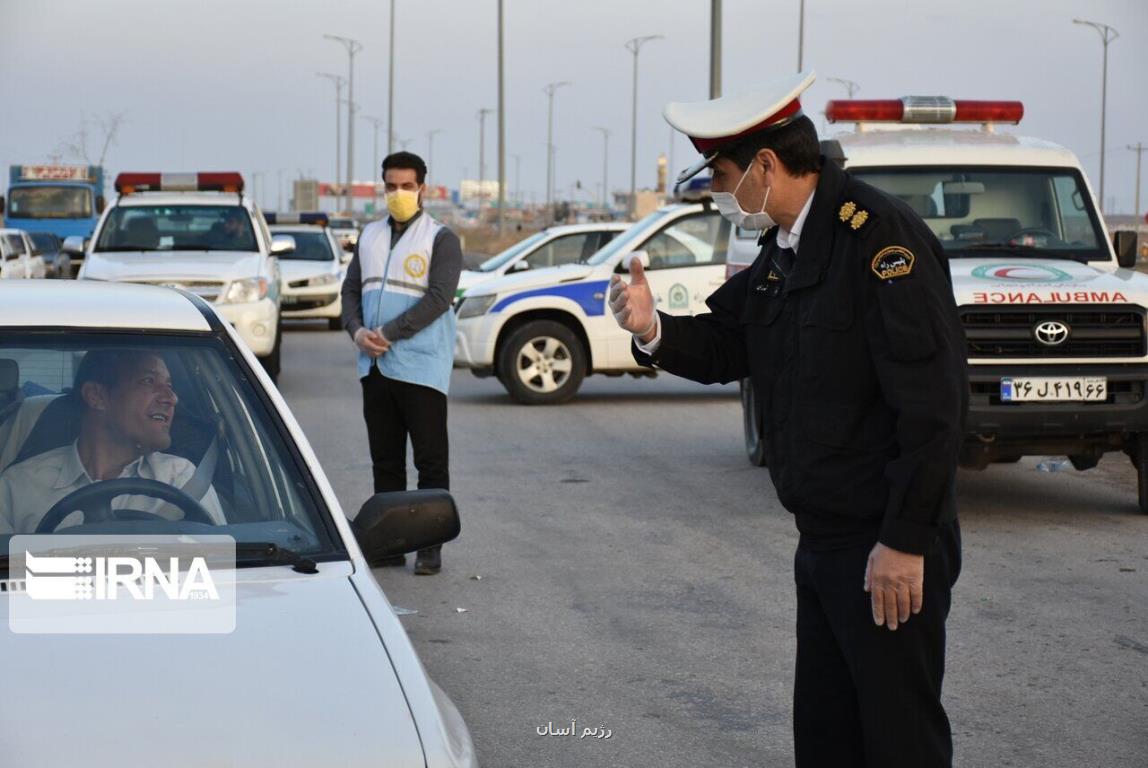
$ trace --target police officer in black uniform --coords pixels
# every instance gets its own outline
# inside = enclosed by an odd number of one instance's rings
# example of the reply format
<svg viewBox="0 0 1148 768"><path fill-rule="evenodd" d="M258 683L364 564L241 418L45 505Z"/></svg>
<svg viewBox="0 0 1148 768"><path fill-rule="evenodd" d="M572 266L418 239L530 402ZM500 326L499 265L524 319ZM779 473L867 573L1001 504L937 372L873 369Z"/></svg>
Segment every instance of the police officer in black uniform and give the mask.
<svg viewBox="0 0 1148 768"><path fill-rule="evenodd" d="M731 222L762 231L760 257L708 298L709 313L691 317L657 313L640 261L631 263L630 283L615 277L609 300L619 324L633 333L636 360L705 384L750 378L761 407L771 476L780 501L795 517L800 536L795 559L797 595L797 652L794 703L795 754L799 768L929 768L952 765L951 731L941 699L945 649L945 623L961 562L954 484L967 397L965 346L943 248L925 223L905 204L859 181L820 154L815 127L801 112L798 96L814 79L803 74L781 80L750 94L665 108L667 121L689 136L703 157L678 180L712 167L714 203Z"/></svg>

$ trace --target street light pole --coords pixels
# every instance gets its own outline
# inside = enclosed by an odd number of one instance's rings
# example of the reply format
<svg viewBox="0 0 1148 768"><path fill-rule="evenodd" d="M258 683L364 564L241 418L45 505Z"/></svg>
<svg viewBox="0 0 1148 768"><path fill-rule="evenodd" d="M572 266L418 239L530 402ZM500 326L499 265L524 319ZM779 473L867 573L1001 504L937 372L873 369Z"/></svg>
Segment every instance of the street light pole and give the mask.
<svg viewBox="0 0 1148 768"><path fill-rule="evenodd" d="M373 125L373 170L371 175L373 187L373 201L376 213L378 210L378 181L379 177L375 176L376 173L381 174L378 155L379 153L379 144L378 139L380 126L383 122L382 118L364 115L361 117Z"/></svg>
<svg viewBox="0 0 1148 768"><path fill-rule="evenodd" d="M1128 145L1128 149L1137 153L1136 176L1136 183L1134 201L1135 208L1133 213L1137 217L1141 217L1140 201L1141 179L1141 158L1142 154L1146 149L1140 141L1134 146Z"/></svg>
<svg viewBox="0 0 1148 768"><path fill-rule="evenodd" d="M854 81L842 78L832 77L828 77L827 81L838 83L847 89L849 99L853 99L855 93L860 90L859 84Z"/></svg>
<svg viewBox="0 0 1148 768"><path fill-rule="evenodd" d="M498 0L498 199L497 230L500 237L504 234L506 196L505 191L505 114L504 51L504 27L503 0Z"/></svg>
<svg viewBox="0 0 1148 768"><path fill-rule="evenodd" d="M480 108L477 113L480 126L479 149L478 194L478 208L481 213L483 198L483 188L485 172L484 147L484 125L486 116L495 110L488 108Z"/></svg>
<svg viewBox="0 0 1148 768"><path fill-rule="evenodd" d="M799 17L798 53L797 71L800 73L803 69L803 54L804 32L805 0L800 0Z"/></svg>
<svg viewBox="0 0 1148 768"><path fill-rule="evenodd" d="M1106 99L1107 77L1108 49L1109 44L1119 36L1117 30L1109 25L1075 18L1072 23L1094 28L1101 36L1103 48L1102 95L1100 158L1099 189L1100 207L1101 213L1104 213L1105 161L1106 115Z"/></svg>
<svg viewBox="0 0 1148 768"><path fill-rule="evenodd" d="M721 70L722 48L722 16L721 11L722 5L721 0L711 0L711 27L710 50L710 68L709 99L715 99L721 97L721 86L722 74Z"/></svg>
<svg viewBox="0 0 1148 768"><path fill-rule="evenodd" d="M353 91L354 57L362 48L362 44L356 40L340 36L325 34L324 38L337 42L344 46L348 55L348 116L346 186L345 205L347 212L353 213L353 166L354 144L354 102Z"/></svg>
<svg viewBox="0 0 1148 768"><path fill-rule="evenodd" d="M336 153L334 183L337 189L340 185L340 163L342 154L341 147L341 116L342 88L346 81L342 76L328 73L316 73L316 76L323 78L328 79L334 83L336 90Z"/></svg>
<svg viewBox="0 0 1148 768"><path fill-rule="evenodd" d="M564 86L571 85L570 81L551 82L545 86L544 91L548 96L547 150L547 176L546 191L547 221L552 223L553 219L553 158L554 148L552 136L553 120L553 109L554 95L557 89Z"/></svg>
<svg viewBox="0 0 1148 768"><path fill-rule="evenodd" d="M637 139L637 107L638 85L638 59L640 50L643 45L654 40L663 39L663 35L648 35L650 36L635 37L625 43L625 47L633 54L632 114L631 147L631 161L629 215L632 220L636 215L636 169Z"/></svg>
<svg viewBox="0 0 1148 768"><path fill-rule="evenodd" d="M517 154L509 155L515 162L515 183L512 198L516 207L521 207L520 169L520 164L521 156Z"/></svg>
<svg viewBox="0 0 1148 768"><path fill-rule="evenodd" d="M393 118L395 55L395 2L391 0L390 7L389 42L388 95L388 112L387 116L388 134L388 155L393 153L393 145L394 127Z"/></svg>
<svg viewBox="0 0 1148 768"><path fill-rule="evenodd" d="M603 150L603 174L601 204L604 210L608 207L606 203L608 196L608 144L611 131L605 127L595 126L595 130L601 132L604 141Z"/></svg>
<svg viewBox="0 0 1148 768"><path fill-rule="evenodd" d="M433 171L433 148L434 136L442 131L442 129L432 129L427 131L428 147L428 156L427 160L428 172L428 177Z"/></svg>

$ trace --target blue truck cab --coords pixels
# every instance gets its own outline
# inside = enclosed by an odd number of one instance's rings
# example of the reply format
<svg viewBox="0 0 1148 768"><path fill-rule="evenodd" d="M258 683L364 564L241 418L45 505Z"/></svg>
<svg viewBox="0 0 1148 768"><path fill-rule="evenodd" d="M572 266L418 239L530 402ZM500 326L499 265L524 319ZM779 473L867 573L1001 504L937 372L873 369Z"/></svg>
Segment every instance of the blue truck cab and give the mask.
<svg viewBox="0 0 1148 768"><path fill-rule="evenodd" d="M32 232L49 232L65 241L70 237L90 238L100 215L105 207L103 167L91 165L11 165L7 198L0 196L0 214L3 214L6 226ZM78 259L82 259L82 248L72 255L73 264L78 268Z"/></svg>

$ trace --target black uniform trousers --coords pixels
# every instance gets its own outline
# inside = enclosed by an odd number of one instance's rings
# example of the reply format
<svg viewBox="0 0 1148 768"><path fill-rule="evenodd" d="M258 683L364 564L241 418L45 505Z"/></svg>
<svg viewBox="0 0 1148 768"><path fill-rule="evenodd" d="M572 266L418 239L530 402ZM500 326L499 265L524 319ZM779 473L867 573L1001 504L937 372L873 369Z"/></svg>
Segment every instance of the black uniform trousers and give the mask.
<svg viewBox="0 0 1148 768"><path fill-rule="evenodd" d="M951 604L951 590L962 568L959 524L955 520L941 526L937 542L925 556L923 609L894 631L874 625L869 594L863 590L867 559L874 542L842 549L819 550L802 541L794 557L797 592L797 653L794 707L795 752L797 768L949 768L953 759L950 725L940 701L945 658L945 622Z"/></svg>
<svg viewBox="0 0 1148 768"><path fill-rule="evenodd" d="M369 374L361 379L363 394L363 415L367 427L375 493L407 490L406 455L408 435L412 445L419 489L434 488L449 490L449 461L446 395L432 388L400 381L383 376L373 364Z"/></svg>

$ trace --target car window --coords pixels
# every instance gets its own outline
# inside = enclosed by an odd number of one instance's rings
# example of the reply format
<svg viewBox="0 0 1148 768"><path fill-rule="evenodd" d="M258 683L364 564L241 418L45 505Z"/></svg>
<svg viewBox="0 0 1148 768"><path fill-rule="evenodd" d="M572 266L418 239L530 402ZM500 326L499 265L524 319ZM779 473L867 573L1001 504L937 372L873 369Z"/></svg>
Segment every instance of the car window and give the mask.
<svg viewBox="0 0 1148 768"><path fill-rule="evenodd" d="M524 261L528 263L532 269L577 263L587 256L585 252L588 242L592 237L592 233L577 233L556 238L525 257Z"/></svg>
<svg viewBox="0 0 1148 768"><path fill-rule="evenodd" d="M5 235L5 240L7 244L8 256L13 258L22 255L25 251L23 239L19 234L13 233Z"/></svg>
<svg viewBox="0 0 1148 768"><path fill-rule="evenodd" d="M719 242L719 235L722 231L720 216L708 212L690 216L676 221L648 239L642 247L649 259L649 269L654 270L723 264L725 260L725 245Z"/></svg>
<svg viewBox="0 0 1148 768"><path fill-rule="evenodd" d="M142 337L112 334L0 333L0 366L17 372L15 388L0 391L0 534L33 533L54 504L62 503L65 514L57 530L82 533L86 516L68 508L67 495L90 484L94 467L123 467L118 477L133 481L153 479L181 489L208 513L208 521L159 501L143 492L116 497L111 508L129 511L112 521L118 531L133 533L133 526L155 525L157 520L131 519L131 513L151 513L167 529L150 533L225 533L242 542L270 542L313 555L341 551L322 500L284 425L234 354L217 337Z"/></svg>
<svg viewBox="0 0 1148 768"><path fill-rule="evenodd" d="M98 252L117 251L259 251L251 216L244 207L237 205L133 205L116 207L108 215L100 232L94 250Z"/></svg>
<svg viewBox="0 0 1148 768"><path fill-rule="evenodd" d="M29 235L34 247L35 252L40 253L49 252L47 253L55 252L59 250L60 243L57 237L51 233L37 232Z"/></svg>
<svg viewBox="0 0 1148 768"><path fill-rule="evenodd" d="M334 261L336 252L332 250L331 239L325 230L316 229L311 231L297 230L293 231L283 230L274 230L272 234L288 235L295 239L296 247L294 252L278 256L281 261L299 260L308 261Z"/></svg>

